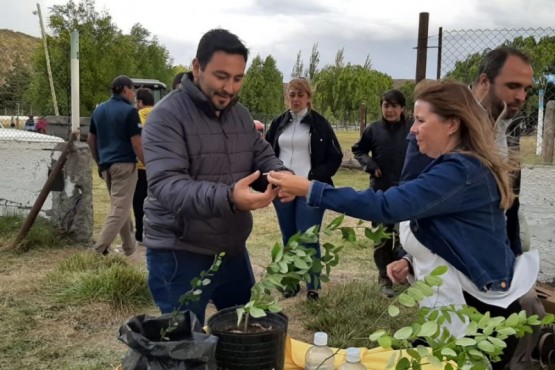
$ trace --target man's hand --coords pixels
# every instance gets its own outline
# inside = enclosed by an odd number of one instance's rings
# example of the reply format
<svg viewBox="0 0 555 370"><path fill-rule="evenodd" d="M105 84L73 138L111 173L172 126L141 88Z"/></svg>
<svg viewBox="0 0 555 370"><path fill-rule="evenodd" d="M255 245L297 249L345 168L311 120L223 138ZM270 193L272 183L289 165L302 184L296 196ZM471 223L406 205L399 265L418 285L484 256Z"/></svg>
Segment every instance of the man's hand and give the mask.
<svg viewBox="0 0 555 370"><path fill-rule="evenodd" d="M390 280L394 283L401 284L407 282L407 277L409 273L409 262L404 258L393 262L387 265L387 275Z"/></svg>
<svg viewBox="0 0 555 370"><path fill-rule="evenodd" d="M255 172L239 180L234 186L232 194L232 200L238 210L246 211L247 210L254 210L268 206L278 194L279 188L273 188L271 184L269 184L265 192L261 193L255 192L250 189L250 185L260 176L260 171L255 171Z"/></svg>
<svg viewBox="0 0 555 370"><path fill-rule="evenodd" d="M289 201L291 196L306 196L308 192L310 185L310 181L303 177L294 175L289 172L285 171L278 172L272 171L268 174L268 180L270 184L277 185L279 189L282 196L282 201Z"/></svg>

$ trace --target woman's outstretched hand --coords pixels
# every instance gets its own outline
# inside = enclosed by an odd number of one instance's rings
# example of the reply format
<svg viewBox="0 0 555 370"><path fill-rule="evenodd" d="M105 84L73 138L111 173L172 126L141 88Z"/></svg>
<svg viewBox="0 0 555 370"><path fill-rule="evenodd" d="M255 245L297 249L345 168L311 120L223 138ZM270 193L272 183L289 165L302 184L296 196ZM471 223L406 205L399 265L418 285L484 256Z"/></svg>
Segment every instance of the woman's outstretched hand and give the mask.
<svg viewBox="0 0 555 370"><path fill-rule="evenodd" d="M294 175L288 172L284 171L278 172L272 171L267 175L268 182L279 187L279 192L278 196L284 201L291 200L290 197L299 196L306 196L310 185L310 181L303 177Z"/></svg>

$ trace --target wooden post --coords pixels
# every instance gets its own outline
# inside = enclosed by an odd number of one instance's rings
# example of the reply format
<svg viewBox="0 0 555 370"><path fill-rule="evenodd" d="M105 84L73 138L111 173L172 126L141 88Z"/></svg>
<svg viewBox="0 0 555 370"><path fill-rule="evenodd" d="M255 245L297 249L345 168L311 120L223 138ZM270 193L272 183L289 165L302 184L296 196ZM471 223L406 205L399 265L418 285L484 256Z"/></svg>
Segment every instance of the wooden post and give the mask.
<svg viewBox="0 0 555 370"><path fill-rule="evenodd" d="M417 51L416 75L415 82L417 83L426 77L426 65L427 59L428 37L429 17L429 13L424 12L420 13L419 20Z"/></svg>
<svg viewBox="0 0 555 370"><path fill-rule="evenodd" d="M542 159L545 164L552 164L553 162L554 147L555 133L555 100L550 100L552 101L547 102L546 107L544 123L544 128L542 148Z"/></svg>
<svg viewBox="0 0 555 370"><path fill-rule="evenodd" d="M40 24L43 43L46 61L47 71L50 87L53 104L55 116L59 116L59 113L57 101L53 80L50 62L46 36L42 16L40 5L41 4L37 3L37 11L39 18Z"/></svg>

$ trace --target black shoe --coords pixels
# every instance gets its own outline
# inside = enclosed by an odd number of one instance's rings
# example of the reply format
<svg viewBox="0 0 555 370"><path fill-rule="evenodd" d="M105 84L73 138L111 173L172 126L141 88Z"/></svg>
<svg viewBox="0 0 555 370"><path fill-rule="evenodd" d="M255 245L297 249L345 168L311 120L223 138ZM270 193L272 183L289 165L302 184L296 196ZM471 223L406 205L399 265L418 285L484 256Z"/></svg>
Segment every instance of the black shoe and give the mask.
<svg viewBox="0 0 555 370"><path fill-rule="evenodd" d="M307 293L307 300L314 301L320 300L319 299L319 295L317 291L313 290L309 290Z"/></svg>
<svg viewBox="0 0 555 370"><path fill-rule="evenodd" d="M295 296L299 293L300 289L300 285L298 283L296 286L286 289L283 293L284 298L290 298Z"/></svg>

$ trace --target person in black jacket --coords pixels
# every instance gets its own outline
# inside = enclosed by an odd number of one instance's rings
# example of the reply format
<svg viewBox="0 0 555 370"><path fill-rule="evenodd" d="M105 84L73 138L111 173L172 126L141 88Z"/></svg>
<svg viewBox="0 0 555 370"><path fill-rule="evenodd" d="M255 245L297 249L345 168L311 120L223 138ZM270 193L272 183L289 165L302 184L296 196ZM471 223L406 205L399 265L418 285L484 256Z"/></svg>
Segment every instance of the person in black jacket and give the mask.
<svg viewBox="0 0 555 370"><path fill-rule="evenodd" d="M273 120L265 139L270 142L276 155L281 159L286 167L292 170L298 175L303 176L311 180L318 180L333 185L332 177L340 167L343 155L339 142L329 122L321 115L312 109L311 103L312 91L308 80L301 78L295 78L289 82L286 92L286 101L290 109ZM307 206L305 197L298 197L290 202L283 202L276 198L274 203L284 244L298 231L303 232L315 225L320 227L324 214L324 210ZM314 276L308 286L307 299L318 299L318 294L316 290L320 288L319 282L314 280ZM296 295L301 287L298 286L288 287L284 294L287 297ZM307 246L316 249L316 255L320 258L320 246L318 242Z"/></svg>
<svg viewBox="0 0 555 370"><path fill-rule="evenodd" d="M412 123L405 119L404 113L405 107L405 98L401 92L393 89L388 91L382 96L380 103L382 114L382 119L371 124L364 131L359 141L351 147L353 153L365 172L370 173L370 187L374 190L385 191L391 187L398 185L404 161L407 145L406 139ZM394 232L394 225L384 225L387 231L393 233L393 237L376 246L374 250L374 258L379 274L379 282L383 287L384 293L388 296L394 296L391 280L387 276L387 265L397 259L397 239Z"/></svg>

